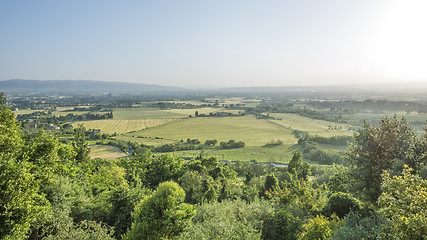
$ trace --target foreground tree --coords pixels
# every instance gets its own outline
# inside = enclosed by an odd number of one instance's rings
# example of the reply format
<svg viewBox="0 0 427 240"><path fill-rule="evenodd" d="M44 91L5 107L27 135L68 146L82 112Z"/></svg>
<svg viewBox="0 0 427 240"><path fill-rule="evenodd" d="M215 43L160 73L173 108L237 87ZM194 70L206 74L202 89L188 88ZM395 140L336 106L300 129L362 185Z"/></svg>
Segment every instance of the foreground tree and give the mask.
<svg viewBox="0 0 427 240"><path fill-rule="evenodd" d="M392 176L386 172L384 173L382 187L383 192L378 201L381 213L390 220L392 227L392 233L389 239L425 239L427 236L427 180L421 178L417 175L411 174L411 169L406 166L402 176Z"/></svg>
<svg viewBox="0 0 427 240"><path fill-rule="evenodd" d="M184 230L189 225L191 218L196 214L193 206L184 202L185 196L184 190L175 182L169 181L160 184L152 196L142 200L135 208L133 215L134 221L130 229L124 237L124 239L132 240L141 239L170 239L176 236Z"/></svg>
<svg viewBox="0 0 427 240"><path fill-rule="evenodd" d="M45 211L46 199L38 192L40 183L35 177L31 170L33 169L33 164L28 161L28 156L21 151L24 143L20 132L20 128L9 108L5 104L5 98L0 93L0 190L0 239L23 239L29 232L31 224L42 217L42 213Z"/></svg>
<svg viewBox="0 0 427 240"><path fill-rule="evenodd" d="M377 126L371 125L365 122L364 128L355 136L355 144L350 147L349 155L349 159L352 169L352 173L360 179L356 190L365 195L366 199L374 204L381 193L380 189L381 183L381 176L383 169L395 174L400 174L404 164L408 164L411 167L419 168L422 162L421 145L416 135L411 127L403 117L400 121L397 117L390 118L384 117Z"/></svg>

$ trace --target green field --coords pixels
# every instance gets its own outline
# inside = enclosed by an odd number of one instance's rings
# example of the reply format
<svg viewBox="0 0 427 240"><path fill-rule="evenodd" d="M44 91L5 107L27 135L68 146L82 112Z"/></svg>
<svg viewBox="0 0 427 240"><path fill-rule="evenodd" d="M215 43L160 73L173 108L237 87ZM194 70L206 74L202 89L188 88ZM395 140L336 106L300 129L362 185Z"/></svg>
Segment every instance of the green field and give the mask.
<svg viewBox="0 0 427 240"><path fill-rule="evenodd" d="M199 139L201 142L209 139L216 139L218 142L225 141L232 139L245 142L247 146L261 146L273 140L281 140L285 144L294 144L298 141L293 135L291 130L285 128L277 124L267 121L269 120L257 119L252 116L244 116L240 117L220 117L192 118L184 119L172 122L158 127L148 129L125 135L130 136L140 136L153 138L158 137L169 140L179 141L182 139Z"/></svg>
<svg viewBox="0 0 427 240"><path fill-rule="evenodd" d="M80 124L83 124L86 129L100 129L102 133L106 133L110 134L114 133L121 134L144 129L154 127L168 123L176 120L177 119L162 118L157 119L140 119L120 120L116 120L108 119L104 120L82 121L73 123L74 128Z"/></svg>
<svg viewBox="0 0 427 240"><path fill-rule="evenodd" d="M118 147L105 145L90 145L90 157L93 158L100 158L113 160L124 157L128 156L127 154L121 151Z"/></svg>
<svg viewBox="0 0 427 240"><path fill-rule="evenodd" d="M350 136L354 133L348 130L352 125L346 124L336 123L322 120L318 120L306 117L301 116L297 114L285 113L273 113L269 115L277 119L275 120L270 120L270 121L281 125L285 127L293 130L297 130L306 131L313 135L315 135L327 137L339 135L346 135ZM329 125L333 128L339 128L340 125L342 129L330 129Z"/></svg>
<svg viewBox="0 0 427 240"><path fill-rule="evenodd" d="M136 134L135 137L134 137L132 133L125 135L117 135L116 138L118 140L136 142L142 144L154 146L160 146L160 145L176 143L177 141L175 140L154 138L148 137L146 138L136 137Z"/></svg>
<svg viewBox="0 0 427 240"><path fill-rule="evenodd" d="M65 116L69 114L78 115L82 115L90 112L88 111L56 111L52 112L52 115L57 117L60 116Z"/></svg>
<svg viewBox="0 0 427 240"><path fill-rule="evenodd" d="M214 149L207 149L203 150L203 155L207 157L211 157L212 156L217 157L218 160L245 161L272 162L283 163L287 163L291 160L294 153L298 151L301 151L297 145L291 144L287 144L279 146L272 147L252 146L242 148L232 149L218 149L218 147ZM174 155L179 156L185 158L193 158L199 156L202 150L193 150L191 151L185 151L173 152Z"/></svg>
<svg viewBox="0 0 427 240"><path fill-rule="evenodd" d="M39 111L45 111L43 110L34 110L27 109L23 110L13 111L13 112L15 116L20 115L29 114Z"/></svg>

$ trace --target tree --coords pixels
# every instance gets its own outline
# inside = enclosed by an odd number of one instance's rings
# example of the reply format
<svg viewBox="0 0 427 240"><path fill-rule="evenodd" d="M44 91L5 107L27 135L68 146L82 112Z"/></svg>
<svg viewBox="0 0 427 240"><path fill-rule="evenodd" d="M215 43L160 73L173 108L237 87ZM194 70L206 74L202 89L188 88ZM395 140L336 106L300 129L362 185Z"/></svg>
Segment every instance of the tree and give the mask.
<svg viewBox="0 0 427 240"><path fill-rule="evenodd" d="M198 117L199 116L199 112L197 111L195 111L195 116Z"/></svg>
<svg viewBox="0 0 427 240"><path fill-rule="evenodd" d="M256 201L248 203L242 200L225 200L222 202L203 203L197 206L197 213L193 219L190 227L177 238L180 239L236 239L259 240L260 238L263 222L273 214L274 210L273 206L267 201Z"/></svg>
<svg viewBox="0 0 427 240"><path fill-rule="evenodd" d="M419 168L422 161L421 146L417 137L414 131L405 119L398 119L395 115L392 119L385 117L380 120L378 126L371 125L365 122L364 126L355 137L355 144L350 146L349 155L348 159L352 168L351 172L356 176L360 184L356 186L357 190L365 195L368 201L376 202L381 193L380 189L381 183L381 175L384 169L393 174L400 174L404 164L408 164L411 167Z"/></svg>
<svg viewBox="0 0 427 240"><path fill-rule="evenodd" d="M76 155L76 161L79 163L83 163L89 160L89 155L90 149L86 141L86 130L82 123L75 130L75 141L73 144L73 146L77 154Z"/></svg>
<svg viewBox="0 0 427 240"><path fill-rule="evenodd" d="M160 184L153 195L142 200L135 208L133 215L134 222L124 238L129 240L138 239L170 239L182 232L189 224L195 213L193 205L184 203L185 193L183 189L175 182L169 181Z"/></svg>
<svg viewBox="0 0 427 240"><path fill-rule="evenodd" d="M270 173L266 178L264 186L264 192L263 192L259 195L269 198L270 194L266 194L266 192L272 192L278 189L279 188L279 184L278 180L275 176L274 173Z"/></svg>
<svg viewBox="0 0 427 240"><path fill-rule="evenodd" d="M339 219L336 217L329 218L322 215L318 215L314 218L309 220L309 222L303 225L305 229L302 235L299 239L300 240L310 240L314 239L318 240L329 239L332 235L334 230L338 227L339 223Z"/></svg>
<svg viewBox="0 0 427 240"><path fill-rule="evenodd" d="M357 212L361 210L362 206L360 202L360 201L353 197L349 194L348 193L336 192L331 195L328 200L324 208L324 212L329 216L335 213L338 217L342 218L351 211L353 211Z"/></svg>
<svg viewBox="0 0 427 240"><path fill-rule="evenodd" d="M405 165L404 171L402 176L391 176L387 171L383 175L383 181L381 187L383 192L382 193L378 200L380 211L385 217L389 219L393 227L393 231L389 237L392 239L425 239L427 235L427 180L411 173L412 169Z"/></svg>
<svg viewBox="0 0 427 240"><path fill-rule="evenodd" d="M293 174L302 179L307 180L308 175L309 167L308 163L302 161L302 155L300 152L296 152L298 153L295 153L292 159L288 164L287 171L291 174Z"/></svg>
<svg viewBox="0 0 427 240"><path fill-rule="evenodd" d="M301 235L303 223L303 220L286 209L282 209L277 212L270 218L265 221L263 225L262 234L262 239L287 240L296 240Z"/></svg>
<svg viewBox="0 0 427 240"><path fill-rule="evenodd" d="M2 92L0 95L0 190L0 239L22 239L29 233L30 225L42 217L42 213L46 210L46 200L39 192L40 180L35 178L32 172L33 164L28 161L28 157L22 150L24 141L20 132L20 128L8 106L5 106L5 99Z"/></svg>

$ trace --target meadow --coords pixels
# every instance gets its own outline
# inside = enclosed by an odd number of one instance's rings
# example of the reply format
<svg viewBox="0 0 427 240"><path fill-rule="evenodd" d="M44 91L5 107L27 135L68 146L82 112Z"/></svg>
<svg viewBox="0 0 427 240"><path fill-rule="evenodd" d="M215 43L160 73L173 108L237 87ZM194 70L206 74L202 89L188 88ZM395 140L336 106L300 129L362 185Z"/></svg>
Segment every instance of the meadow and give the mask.
<svg viewBox="0 0 427 240"><path fill-rule="evenodd" d="M128 155L119 149L118 147L106 145L96 145L92 144L94 145L89 145L90 149L90 153L89 154L91 158L100 158L105 159L114 160L128 156Z"/></svg>
<svg viewBox="0 0 427 240"><path fill-rule="evenodd" d="M218 160L225 161L251 161L264 162L283 163L287 163L291 160L294 153L301 151L298 145L292 144L286 144L278 146L271 147L257 146L251 146L242 148L232 149L220 149L217 147L213 148L209 148L201 150L197 150L174 152L174 155L182 157L186 159L191 159L196 157L201 154L206 157L217 157ZM159 153L155 155L161 155Z"/></svg>
<svg viewBox="0 0 427 240"><path fill-rule="evenodd" d="M285 128L279 125L263 119L257 119L252 116L240 116L238 117L214 117L192 118L185 119L174 121L164 125L127 134L125 136L140 137L149 137L153 138L157 137L169 140L181 141L181 139L186 140L187 138L194 139L198 139L203 142L210 139L215 139L219 142L232 139L245 142L246 146L262 146L272 140L280 140L285 144L296 144L297 140L294 136L291 130Z"/></svg>
<svg viewBox="0 0 427 240"><path fill-rule="evenodd" d="M301 116L297 114L285 113L273 113L269 115L275 118L275 120L269 120L272 122L293 130L307 131L312 135L316 135L326 137L341 135L345 135L350 136L354 133L352 131L347 130L353 126L349 124L344 124L331 122L327 121L314 119L306 117Z"/></svg>

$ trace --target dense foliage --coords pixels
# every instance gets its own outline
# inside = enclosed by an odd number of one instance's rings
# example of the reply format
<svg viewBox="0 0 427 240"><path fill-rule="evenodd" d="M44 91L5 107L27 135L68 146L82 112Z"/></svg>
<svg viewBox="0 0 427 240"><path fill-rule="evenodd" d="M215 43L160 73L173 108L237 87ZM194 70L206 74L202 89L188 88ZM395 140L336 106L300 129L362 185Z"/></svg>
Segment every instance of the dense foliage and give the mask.
<svg viewBox="0 0 427 240"><path fill-rule="evenodd" d="M376 125L366 124L356 135L346 157L349 167L342 166L338 160L323 166L311 165L304 161L305 157L322 158L314 154L318 149L316 144L342 144L349 141L348 137L328 138L300 134L297 149L304 153L296 152L286 168L246 162L220 162L214 157L207 158L202 155L187 161L169 154L155 156L148 147L124 142L122 147L133 152L132 156L115 161L89 157L88 134L82 125L71 131L74 137L68 145L62 144L48 132L24 132L5 102L4 98L0 95L0 239L425 239L427 235L427 183L422 174L426 168L427 134L417 135L405 119L384 118ZM211 147L216 146L217 140L209 140L202 144L198 139L189 139L181 145ZM240 145L235 141L221 143L227 147ZM288 109L293 106L269 106Z"/></svg>

